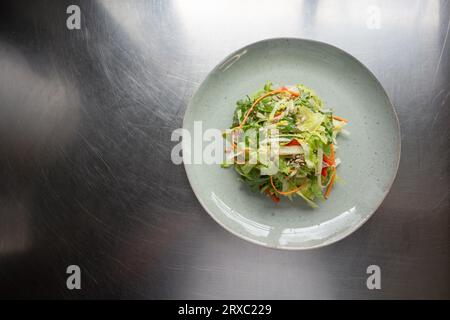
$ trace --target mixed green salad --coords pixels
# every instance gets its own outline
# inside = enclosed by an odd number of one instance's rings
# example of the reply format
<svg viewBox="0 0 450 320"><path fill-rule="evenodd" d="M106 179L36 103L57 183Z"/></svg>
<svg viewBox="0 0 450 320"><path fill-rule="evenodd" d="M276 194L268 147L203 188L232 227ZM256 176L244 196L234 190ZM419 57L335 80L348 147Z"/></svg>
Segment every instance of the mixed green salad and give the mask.
<svg viewBox="0 0 450 320"><path fill-rule="evenodd" d="M262 90L237 102L237 106L235 111L231 128L224 133L228 145L225 150L226 160L222 167L228 167L233 166L244 182L249 185L251 189L267 194L273 201L279 202L282 195L291 199L294 195L300 197L313 207L317 207L316 200L328 198L336 179L336 168L340 162L336 155L337 143L336 138L348 121L343 118L334 115L330 109L325 109L321 100L314 91L301 84L292 86L273 89L271 83L267 83Z"/></svg>

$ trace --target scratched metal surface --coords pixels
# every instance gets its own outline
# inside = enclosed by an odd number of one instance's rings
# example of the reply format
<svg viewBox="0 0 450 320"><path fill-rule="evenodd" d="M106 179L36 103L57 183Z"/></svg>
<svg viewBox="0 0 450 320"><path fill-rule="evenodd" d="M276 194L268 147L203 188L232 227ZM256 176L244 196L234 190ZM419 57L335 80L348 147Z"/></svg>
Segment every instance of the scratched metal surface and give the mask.
<svg viewBox="0 0 450 320"><path fill-rule="evenodd" d="M81 1L81 30L69 31L66 27L66 7L76 1L2 1L0 15L0 298L128 298L169 299L225 298L323 299L354 298L450 298L449 223L450 151L450 76L449 1L287 1L280 5L265 1ZM402 129L402 157L398 175L389 195L371 220L352 235L332 246L305 252L286 252L262 248L232 236L213 221L201 207L190 188L183 167L171 164L171 131L179 127L188 101L209 70L230 52L254 41L281 36L309 38L327 42L346 50L367 65L381 81L397 110ZM380 265L382 273L382 290L369 291L366 287L366 267L372 264ZM66 266L78 264L82 271L82 290L69 291L66 287Z"/></svg>

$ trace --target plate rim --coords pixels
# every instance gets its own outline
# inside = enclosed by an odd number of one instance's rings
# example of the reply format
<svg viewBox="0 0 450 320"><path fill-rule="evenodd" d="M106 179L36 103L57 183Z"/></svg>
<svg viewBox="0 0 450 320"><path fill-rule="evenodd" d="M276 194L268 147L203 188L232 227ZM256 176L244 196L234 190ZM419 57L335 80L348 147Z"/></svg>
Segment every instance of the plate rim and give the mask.
<svg viewBox="0 0 450 320"><path fill-rule="evenodd" d="M188 166L183 160L183 164L189 184L197 199L203 208L214 221L227 231L241 239L254 244L267 248L280 250L293 251L308 250L320 248L339 242L355 232L371 218L378 210L390 192L397 177L401 156L401 130L398 115L394 106L390 98L382 84L369 68L354 56L346 51L334 45L324 42L312 39L292 37L274 37L267 38L250 43L230 53L216 64L201 81L190 98L185 110L182 123L182 128L186 130L186 120L188 113L192 108L193 100L204 83L211 77L214 72L218 69L232 57L243 50L261 43L273 41L281 41L285 40L292 41L301 41L313 43L330 47L348 56L367 71L369 75L378 84L389 104L393 113L397 129L398 142L396 148L398 151L395 167L395 172L386 190L381 198L368 215L356 224L350 227L344 232L338 234L316 245L308 246L304 246L294 245L290 246L280 245L274 245L264 242L260 242L236 231L222 223L208 208L199 196L193 186L192 179L189 172Z"/></svg>

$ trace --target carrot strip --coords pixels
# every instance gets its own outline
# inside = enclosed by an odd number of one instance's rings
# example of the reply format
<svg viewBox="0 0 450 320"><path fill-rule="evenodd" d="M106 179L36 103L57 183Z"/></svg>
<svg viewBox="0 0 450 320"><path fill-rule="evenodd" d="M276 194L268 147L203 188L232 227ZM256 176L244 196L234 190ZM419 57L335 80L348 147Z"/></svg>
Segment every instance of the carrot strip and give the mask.
<svg viewBox="0 0 450 320"><path fill-rule="evenodd" d="M298 187L291 190L285 192L281 191L278 190L275 186L273 182L273 179L271 175L270 177L270 181L273 188L276 192L282 195L290 195L290 194L298 192L303 186L303 184Z"/></svg>
<svg viewBox="0 0 450 320"><path fill-rule="evenodd" d="M287 87L284 86L279 89L279 90L288 92L292 95L296 96L297 98L299 95L299 93L297 92L292 91L287 88Z"/></svg>
<svg viewBox="0 0 450 320"><path fill-rule="evenodd" d="M333 168L332 176L331 177L330 184L329 184L324 196L327 199L329 195L331 190L334 183L336 172L335 168Z"/></svg>
<svg viewBox="0 0 450 320"><path fill-rule="evenodd" d="M336 120L346 122L346 123L350 121L346 119L335 115L333 115L333 118Z"/></svg>
<svg viewBox="0 0 450 320"><path fill-rule="evenodd" d="M292 91L288 89L283 89L281 90L289 93L294 96L298 97L299 95L299 93Z"/></svg>
<svg viewBox="0 0 450 320"><path fill-rule="evenodd" d="M263 95L257 99L255 101L245 115L243 120L239 126L239 127L241 130L243 126L247 120L254 108L260 101L269 96L283 92L287 92L295 96L299 96L299 94L291 91L286 88L282 88L280 89L274 90Z"/></svg>

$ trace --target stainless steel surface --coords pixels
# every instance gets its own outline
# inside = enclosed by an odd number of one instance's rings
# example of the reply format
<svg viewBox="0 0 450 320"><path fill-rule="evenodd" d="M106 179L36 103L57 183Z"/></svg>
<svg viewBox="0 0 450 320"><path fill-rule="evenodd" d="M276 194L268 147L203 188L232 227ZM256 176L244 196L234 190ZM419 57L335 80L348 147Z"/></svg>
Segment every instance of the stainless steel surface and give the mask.
<svg viewBox="0 0 450 320"><path fill-rule="evenodd" d="M2 1L0 14L0 297L65 298L364 298L450 298L450 166L450 74L450 1L183 1L87 1L78 3L81 9L81 30L68 30L66 8L76 1ZM225 231L211 219L201 207L189 186L183 167L170 163L170 152L175 143L170 141L171 131L180 126L187 102L209 70L230 52L249 43L266 38L283 36L308 38L326 42L344 49L368 66L381 81L397 110L402 129L402 157L398 175L390 193L375 215L353 235L329 247L306 252L289 252L267 249L243 241ZM66 266L78 264L82 271L82 290L66 289ZM368 290L366 286L366 268L373 264L381 266L382 290Z"/></svg>

